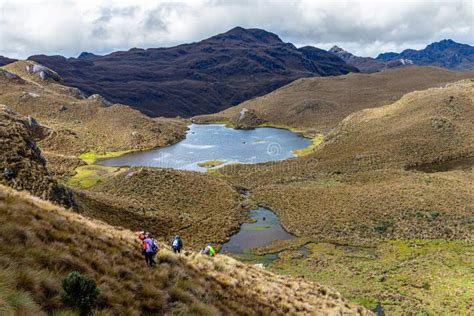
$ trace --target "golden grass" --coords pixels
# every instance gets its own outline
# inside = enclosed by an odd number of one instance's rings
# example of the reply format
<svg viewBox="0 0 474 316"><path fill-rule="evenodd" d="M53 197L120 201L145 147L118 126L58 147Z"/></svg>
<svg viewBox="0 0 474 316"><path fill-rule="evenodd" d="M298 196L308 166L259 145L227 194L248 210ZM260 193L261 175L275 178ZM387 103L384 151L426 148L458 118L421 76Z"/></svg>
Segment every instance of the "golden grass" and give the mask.
<svg viewBox="0 0 474 316"><path fill-rule="evenodd" d="M368 315L367 310L348 303L336 292L306 281L277 275L243 264L225 256L210 258L191 252L175 256L164 244L157 258L158 268L151 270L146 268L133 232L119 229L65 210L34 197L0 186L0 219L4 224L0 226L0 276L0 295L2 312L17 314L67 314L72 312L62 303L60 282L69 272L77 270L95 280L101 291L94 314L111 314L221 314L234 315L300 313L342 313Z"/></svg>
<svg viewBox="0 0 474 316"><path fill-rule="evenodd" d="M458 73L443 69L431 67L411 67L370 74L358 74L352 73L344 76L326 77L302 78L263 96L252 99L215 114L196 117L200 121L204 122L216 120L231 120L239 116L240 111L245 108L256 112L257 118L274 126L292 126L313 133L327 133L346 117L352 113L368 108L374 108L393 103L406 94L414 91L443 86L447 83L474 77L473 73Z"/></svg>

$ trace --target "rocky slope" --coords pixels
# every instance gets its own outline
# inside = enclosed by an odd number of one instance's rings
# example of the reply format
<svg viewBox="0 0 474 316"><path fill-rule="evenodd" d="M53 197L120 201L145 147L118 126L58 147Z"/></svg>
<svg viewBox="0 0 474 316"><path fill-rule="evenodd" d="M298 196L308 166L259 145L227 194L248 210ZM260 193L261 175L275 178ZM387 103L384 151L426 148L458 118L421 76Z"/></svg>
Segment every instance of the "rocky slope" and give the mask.
<svg viewBox="0 0 474 316"><path fill-rule="evenodd" d="M313 132L326 133L333 128L348 115L357 111L367 108L373 108L392 103L408 92L441 86L460 79L474 77L474 73L458 73L434 67L411 67L370 74L351 74L337 77L317 78L303 78L263 96L245 102L219 113L213 115L199 116L193 119L198 122L215 121L230 121L237 125L243 109L251 110L254 123L265 122L275 125L283 125L305 130L307 132Z"/></svg>
<svg viewBox="0 0 474 316"><path fill-rule="evenodd" d="M46 137L51 131L46 128L41 126L31 117L23 117L13 112L4 105L0 105L0 183L10 186L18 190L25 190L35 195L40 197L68 207L76 207L70 191L58 183L48 170L45 159L42 157L41 152L36 145L34 139L40 139Z"/></svg>
<svg viewBox="0 0 474 316"><path fill-rule="evenodd" d="M459 71L466 71L474 69L474 47L466 44L461 44L449 39L446 39L441 41L433 43L420 50L407 49L400 53L386 53L380 54L377 58L377 60L385 61L391 61L399 59L410 59L414 64L421 65L437 66Z"/></svg>
<svg viewBox="0 0 474 316"><path fill-rule="evenodd" d="M69 167L82 164L74 157L89 151L100 153L115 151L141 150L173 143L185 136L186 122L179 120L148 117L125 105L113 104L99 95L94 95L88 98L78 89L62 85L63 79L57 73L43 66L30 61L19 61L0 68L0 102L5 104L16 112L34 117L41 124L48 127L51 131L48 136L40 140L38 144L54 171L60 173L69 173Z"/></svg>
<svg viewBox="0 0 474 316"><path fill-rule="evenodd" d="M339 57L349 64L357 68L364 73L371 73L385 70L393 68L398 68L408 66L413 64L412 60L400 58L386 61L373 58L369 57L362 57L356 56L352 54L337 46L333 46L328 52L329 52Z"/></svg>
<svg viewBox="0 0 474 316"><path fill-rule="evenodd" d="M0 310L2 314L43 315L60 313L75 314L61 299L61 281L69 272L78 271L95 280L101 291L94 309L94 314L122 314L137 315L141 314L246 315L262 314L283 315L293 314L362 315L371 314L366 309L350 304L334 291L298 278L279 276L252 266L248 266L225 256L210 258L191 252L176 256L163 247L157 257L158 268L151 270L145 267L135 236L131 231L118 229L59 208L41 200L0 185L0 248L2 252L0 259Z"/></svg>
<svg viewBox="0 0 474 316"><path fill-rule="evenodd" d="M291 44L282 42L277 35L258 29L245 29L238 27L225 33L217 35L199 42L167 48L138 49L116 52L103 56L83 53L80 58L65 58L61 56L52 56L36 55L29 58L58 72L64 79L65 84L79 88L88 94L99 93L113 102L131 105L150 116L190 116L206 113L214 113L251 98L271 91L301 77L338 75L359 71L354 67L349 65L339 58L325 51L312 47L297 48Z"/></svg>

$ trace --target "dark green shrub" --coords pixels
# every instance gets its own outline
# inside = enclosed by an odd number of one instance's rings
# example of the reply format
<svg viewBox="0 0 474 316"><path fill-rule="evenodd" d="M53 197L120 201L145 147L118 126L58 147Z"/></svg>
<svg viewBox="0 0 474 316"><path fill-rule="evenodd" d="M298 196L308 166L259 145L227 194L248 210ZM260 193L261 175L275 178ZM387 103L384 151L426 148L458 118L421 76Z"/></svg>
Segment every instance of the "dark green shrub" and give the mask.
<svg viewBox="0 0 474 316"><path fill-rule="evenodd" d="M386 221L382 220L379 220L376 224L374 228L375 228L375 231L379 232L377 233L382 233L386 232L390 225L390 223Z"/></svg>
<svg viewBox="0 0 474 316"><path fill-rule="evenodd" d="M80 310L81 314L87 314L91 311L95 304L98 294L99 296L100 291L95 282L95 281L80 273L76 271L69 274L62 282L62 287L64 290L62 297L63 302L67 305L71 307L76 308Z"/></svg>

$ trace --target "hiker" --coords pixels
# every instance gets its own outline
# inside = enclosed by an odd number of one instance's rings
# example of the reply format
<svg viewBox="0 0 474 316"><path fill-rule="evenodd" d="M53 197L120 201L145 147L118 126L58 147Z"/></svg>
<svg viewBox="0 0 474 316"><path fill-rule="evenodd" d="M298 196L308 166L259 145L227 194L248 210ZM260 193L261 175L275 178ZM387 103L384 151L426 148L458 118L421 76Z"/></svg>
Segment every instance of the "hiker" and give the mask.
<svg viewBox="0 0 474 316"><path fill-rule="evenodd" d="M179 237L181 236L175 236L171 244L172 249L175 254L180 252L183 247L183 243L181 238Z"/></svg>
<svg viewBox="0 0 474 316"><path fill-rule="evenodd" d="M154 257L158 251L159 249L157 244L152 235L147 234L145 239L143 241L143 250L145 257L146 262L149 267L154 267L156 264Z"/></svg>
<svg viewBox="0 0 474 316"><path fill-rule="evenodd" d="M216 256L216 253L212 245L212 243L209 243L204 249L201 253L212 257Z"/></svg>

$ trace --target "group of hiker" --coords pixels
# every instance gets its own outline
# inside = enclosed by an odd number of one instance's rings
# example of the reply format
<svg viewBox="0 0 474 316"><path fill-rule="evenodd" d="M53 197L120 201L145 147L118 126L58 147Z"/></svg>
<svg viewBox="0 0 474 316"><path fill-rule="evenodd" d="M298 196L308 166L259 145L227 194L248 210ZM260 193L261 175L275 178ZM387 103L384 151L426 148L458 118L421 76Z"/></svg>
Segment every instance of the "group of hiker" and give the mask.
<svg viewBox="0 0 474 316"><path fill-rule="evenodd" d="M154 258L157 253L158 253L159 249L158 245L154 237L149 232L142 231L138 234L138 238L142 244L142 254L144 255L146 263L148 267L153 267L157 264ZM171 246L172 250L175 254L180 253L183 247L183 242L180 236L175 236L171 242ZM202 254L213 257L218 255L210 242L201 252Z"/></svg>

